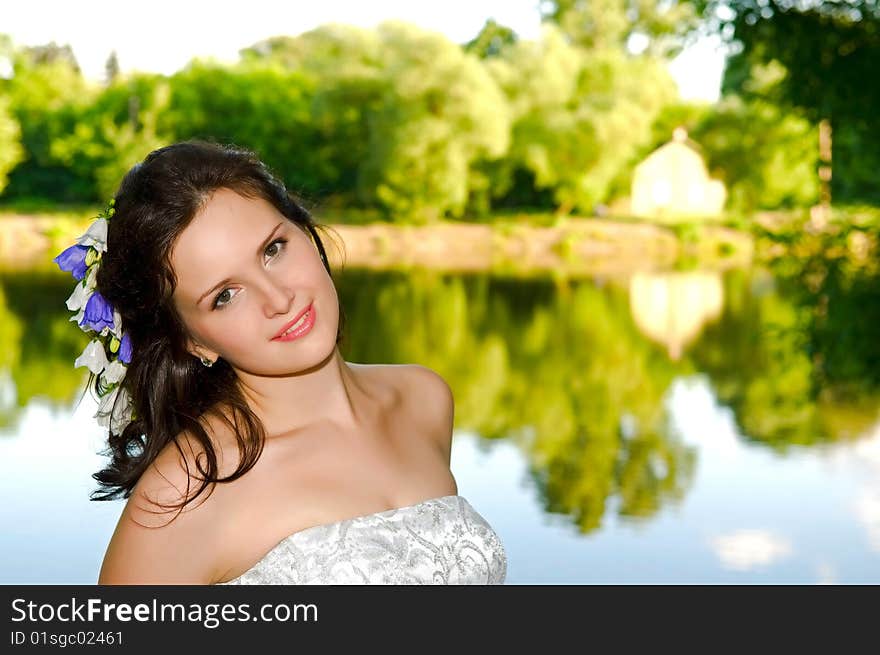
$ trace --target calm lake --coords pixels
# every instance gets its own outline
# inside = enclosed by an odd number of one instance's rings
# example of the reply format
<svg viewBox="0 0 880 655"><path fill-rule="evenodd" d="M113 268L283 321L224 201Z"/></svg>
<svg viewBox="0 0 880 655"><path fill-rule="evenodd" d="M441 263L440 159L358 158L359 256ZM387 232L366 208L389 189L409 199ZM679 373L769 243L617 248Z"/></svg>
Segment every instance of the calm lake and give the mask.
<svg viewBox="0 0 880 655"><path fill-rule="evenodd" d="M612 279L523 278L442 273L347 270L336 280L347 318L346 360L367 363L420 363L442 374L456 393L456 424L451 465L461 493L495 527L508 553L508 583L880 583L880 321L880 279L840 263L782 261L771 268L714 272L635 273ZM95 584L106 545L125 501L90 502L91 476L101 465L102 430L93 419L97 403L83 391L87 370L71 366L89 339L71 323L64 303L74 283L69 274L7 274L0 281L0 521L0 583Z"/></svg>

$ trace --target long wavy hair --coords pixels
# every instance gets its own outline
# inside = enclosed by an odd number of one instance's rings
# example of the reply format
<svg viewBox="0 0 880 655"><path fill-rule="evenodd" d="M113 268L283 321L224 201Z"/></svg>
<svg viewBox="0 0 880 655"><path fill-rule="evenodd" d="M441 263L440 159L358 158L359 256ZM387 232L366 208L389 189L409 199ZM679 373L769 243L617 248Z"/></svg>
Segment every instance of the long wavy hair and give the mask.
<svg viewBox="0 0 880 655"><path fill-rule="evenodd" d="M140 477L170 441L183 456L180 439L184 431L198 440L205 454L195 460L202 482L192 498L185 497L179 505L161 505L181 510L213 483L230 482L250 471L260 457L266 437L264 426L247 404L233 368L221 358L209 369L186 349L189 333L171 300L177 281L169 259L177 239L217 189L228 188L248 198L260 197L273 205L281 214L311 236L329 275L333 276L318 229L327 230L327 226L316 223L303 205L251 150L195 138L156 149L126 173L115 196L115 214L108 223L107 244L96 278L96 289L118 311L132 346L131 361L120 385L129 393L135 418L118 434L109 433L108 446L101 454L112 458L107 466L92 476L102 487L91 493L91 500L128 499ZM225 478L218 478L217 454L202 422L210 414L222 419L235 433L241 455L236 470ZM340 302L336 345L342 344L345 319ZM98 382L92 374L89 385Z"/></svg>

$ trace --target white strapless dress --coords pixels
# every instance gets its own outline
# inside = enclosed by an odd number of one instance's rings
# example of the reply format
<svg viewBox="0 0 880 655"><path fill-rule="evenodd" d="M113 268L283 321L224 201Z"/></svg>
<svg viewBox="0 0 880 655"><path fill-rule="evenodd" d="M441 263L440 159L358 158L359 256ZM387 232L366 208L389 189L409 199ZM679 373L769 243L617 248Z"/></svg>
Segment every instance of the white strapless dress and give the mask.
<svg viewBox="0 0 880 655"><path fill-rule="evenodd" d="M507 570L507 557L501 540L486 520L460 494L429 499L417 504L303 529L283 539L250 569L222 585L269 584L286 585L333 584L504 584Z"/></svg>

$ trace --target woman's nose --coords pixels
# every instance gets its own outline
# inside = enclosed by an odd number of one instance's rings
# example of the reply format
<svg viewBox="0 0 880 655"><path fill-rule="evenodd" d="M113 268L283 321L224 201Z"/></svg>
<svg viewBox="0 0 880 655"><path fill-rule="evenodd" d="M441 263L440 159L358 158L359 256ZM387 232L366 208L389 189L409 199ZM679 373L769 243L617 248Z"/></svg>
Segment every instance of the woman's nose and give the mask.
<svg viewBox="0 0 880 655"><path fill-rule="evenodd" d="M285 284L277 280L267 277L263 286L264 299L265 301L264 306L267 315L271 316L289 313L292 305L294 295L291 289Z"/></svg>

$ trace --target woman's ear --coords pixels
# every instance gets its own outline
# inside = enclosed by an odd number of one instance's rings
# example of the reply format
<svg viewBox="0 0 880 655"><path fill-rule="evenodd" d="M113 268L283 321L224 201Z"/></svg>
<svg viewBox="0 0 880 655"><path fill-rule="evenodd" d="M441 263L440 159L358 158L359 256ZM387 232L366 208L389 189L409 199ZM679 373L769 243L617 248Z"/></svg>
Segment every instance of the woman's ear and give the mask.
<svg viewBox="0 0 880 655"><path fill-rule="evenodd" d="M216 361L219 354L205 347L191 339L187 339L187 350L190 354L199 359L204 358L212 361Z"/></svg>

